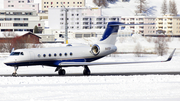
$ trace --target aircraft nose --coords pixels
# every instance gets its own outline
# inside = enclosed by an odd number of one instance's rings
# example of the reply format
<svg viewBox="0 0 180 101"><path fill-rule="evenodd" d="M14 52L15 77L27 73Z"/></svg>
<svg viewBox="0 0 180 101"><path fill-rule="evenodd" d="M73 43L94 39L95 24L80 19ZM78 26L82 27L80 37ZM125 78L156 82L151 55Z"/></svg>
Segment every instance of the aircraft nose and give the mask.
<svg viewBox="0 0 180 101"><path fill-rule="evenodd" d="M7 65L11 64L12 63L13 63L12 59L10 58L8 58L4 60L3 63Z"/></svg>

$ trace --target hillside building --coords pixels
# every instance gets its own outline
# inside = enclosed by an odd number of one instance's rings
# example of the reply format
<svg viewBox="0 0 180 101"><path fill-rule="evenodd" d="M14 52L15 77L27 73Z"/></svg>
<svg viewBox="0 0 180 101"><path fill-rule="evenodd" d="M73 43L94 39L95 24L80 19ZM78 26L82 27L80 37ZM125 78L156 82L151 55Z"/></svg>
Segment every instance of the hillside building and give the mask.
<svg viewBox="0 0 180 101"><path fill-rule="evenodd" d="M37 26L39 30L40 34L43 31L44 27L44 22L42 21L40 21L40 19L35 10L0 10L0 32L11 31L11 32L16 31L28 31L33 32L35 26Z"/></svg>
<svg viewBox="0 0 180 101"><path fill-rule="evenodd" d="M68 8L69 7L77 7L77 8L81 7L85 7L85 0L42 0L42 1L41 5L42 4L41 8L42 6L42 11L47 12L49 8L62 8L63 6L63 5Z"/></svg>
<svg viewBox="0 0 180 101"><path fill-rule="evenodd" d="M35 10L38 14L39 10L39 4L38 3L34 3L34 0L4 0L4 8L7 9L16 9L31 10Z"/></svg>

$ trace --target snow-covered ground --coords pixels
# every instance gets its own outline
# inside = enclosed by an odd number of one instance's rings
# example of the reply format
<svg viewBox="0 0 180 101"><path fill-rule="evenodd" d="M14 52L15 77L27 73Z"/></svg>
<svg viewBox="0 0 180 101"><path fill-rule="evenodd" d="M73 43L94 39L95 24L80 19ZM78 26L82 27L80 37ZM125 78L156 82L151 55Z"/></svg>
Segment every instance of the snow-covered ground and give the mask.
<svg viewBox="0 0 180 101"><path fill-rule="evenodd" d="M0 77L0 101L51 101L85 101L111 101L109 100L117 101L121 100L126 101L138 101L142 100L165 101L180 101L180 75L134 75L126 76L120 75L114 76L108 75L110 76L58 76L60 77L54 76L50 77L46 76L42 77L41 76L37 77ZM180 72L180 56L175 54L172 61L166 63L138 64L115 65L101 66L90 66L92 73L113 73L140 72ZM116 57L106 57L102 59L98 60L103 62L110 61L131 61L158 60L164 59L168 56L158 57L154 55L147 55L140 58L136 57L132 54L123 54ZM54 74L54 68L46 67L42 68L41 66L35 66L31 67L27 67L21 68L18 71L19 74ZM7 67L1 63L0 74L10 74L13 72L13 68ZM79 67L80 68L66 68L67 74L73 73L77 73L82 74L83 68ZM5 58L1 58L2 61Z"/></svg>
<svg viewBox="0 0 180 101"><path fill-rule="evenodd" d="M92 76L53 76L47 77L49 76L17 77L10 77L0 76L0 101L57 101L61 100L66 101L111 101L109 100L117 101L121 100L126 101L140 101L144 100L157 101L180 101L180 75L160 75L131 75L127 76L123 75L108 75L104 76L100 75ZM118 73L118 74L138 72L142 73L145 72L180 72L180 55L179 53L180 47L178 44L180 39L174 38L168 43L170 48L168 54L162 57L155 54L146 54L141 57L137 57L133 54L121 54L108 56L101 59L95 62L109 62L138 61L159 60L163 60L167 59L167 58L174 48L177 48L176 52L173 57L172 61L164 63L157 63L135 64L114 65L96 66L89 66L92 73L100 74L103 73ZM146 38L142 37L138 35L134 35L133 37L128 37L121 40L117 38L116 44L120 52L132 52L134 47L137 42L141 42L142 46L149 51L152 51L154 47L154 42L147 42ZM40 66L33 66L31 67L25 67L19 68L18 73L19 75L24 74L45 74L43 75L49 74L58 75L54 72L55 68L51 67L44 66L44 69ZM0 75L5 75L10 74L15 70L11 67L5 66L2 61L6 58L7 54L0 53ZM99 40L95 38L88 38L86 39L70 39L69 42L72 43L82 43L91 44ZM67 74L82 74L83 69L84 68L80 67L70 68L65 68ZM64 45L60 44L52 44L47 47L54 46L59 47Z"/></svg>

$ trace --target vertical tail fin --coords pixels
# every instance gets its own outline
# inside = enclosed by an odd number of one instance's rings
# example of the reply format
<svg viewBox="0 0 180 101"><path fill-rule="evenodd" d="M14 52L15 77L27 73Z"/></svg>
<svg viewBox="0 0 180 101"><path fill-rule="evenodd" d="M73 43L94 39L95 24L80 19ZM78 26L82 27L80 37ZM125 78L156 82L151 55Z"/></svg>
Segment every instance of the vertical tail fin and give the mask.
<svg viewBox="0 0 180 101"><path fill-rule="evenodd" d="M113 44L114 45L116 41L117 33L118 33L119 25L117 25L121 23L119 22L109 22L105 31L101 39L100 38L100 43L107 44ZM114 26L109 26L112 25Z"/></svg>

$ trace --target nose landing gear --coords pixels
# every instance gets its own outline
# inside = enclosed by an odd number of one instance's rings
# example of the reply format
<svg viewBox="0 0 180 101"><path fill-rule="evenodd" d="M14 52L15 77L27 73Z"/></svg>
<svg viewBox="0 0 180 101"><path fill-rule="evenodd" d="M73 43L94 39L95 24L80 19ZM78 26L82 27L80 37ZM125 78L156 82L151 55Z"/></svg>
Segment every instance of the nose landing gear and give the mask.
<svg viewBox="0 0 180 101"><path fill-rule="evenodd" d="M12 76L17 76L17 73L18 67L14 67L14 71L15 70L12 74Z"/></svg>

